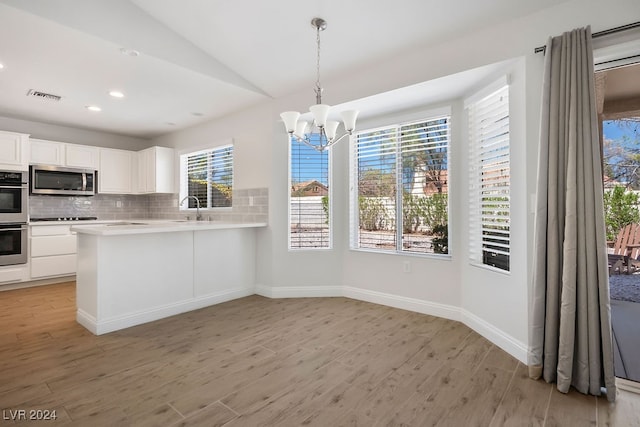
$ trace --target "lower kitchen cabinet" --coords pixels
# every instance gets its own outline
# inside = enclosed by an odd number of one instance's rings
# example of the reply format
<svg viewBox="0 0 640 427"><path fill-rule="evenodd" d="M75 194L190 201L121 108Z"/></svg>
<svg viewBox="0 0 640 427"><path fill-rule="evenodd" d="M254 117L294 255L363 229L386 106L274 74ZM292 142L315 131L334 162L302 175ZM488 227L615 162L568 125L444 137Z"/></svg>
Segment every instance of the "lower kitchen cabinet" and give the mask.
<svg viewBox="0 0 640 427"><path fill-rule="evenodd" d="M71 233L69 225L41 225L36 226L32 225L30 228L31 235L30 240L30 257L31 279L41 279L50 277L72 275L76 274L76 256L77 250L76 235Z"/></svg>
<svg viewBox="0 0 640 427"><path fill-rule="evenodd" d="M0 267L0 285L10 283L20 282L28 280L29 274L28 269L24 263L20 265L12 265L4 267Z"/></svg>

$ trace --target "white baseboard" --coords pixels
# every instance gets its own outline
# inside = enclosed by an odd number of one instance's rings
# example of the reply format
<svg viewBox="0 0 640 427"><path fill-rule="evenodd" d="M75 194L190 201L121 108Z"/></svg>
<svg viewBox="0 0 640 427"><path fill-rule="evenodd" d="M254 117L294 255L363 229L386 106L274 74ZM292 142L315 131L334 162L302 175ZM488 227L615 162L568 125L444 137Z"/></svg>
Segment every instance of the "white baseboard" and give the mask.
<svg viewBox="0 0 640 427"><path fill-rule="evenodd" d="M45 279L40 279L22 282L11 283L7 284L0 284L0 291L13 290L55 284L73 281L75 281L76 275L71 275L69 276L61 276L53 278Z"/></svg>
<svg viewBox="0 0 640 427"><path fill-rule="evenodd" d="M96 335L100 335L168 317L190 311L248 296L254 294L254 287L246 287L207 295L155 308L97 321L94 317L79 309L76 316L78 322L90 331Z"/></svg>
<svg viewBox="0 0 640 427"><path fill-rule="evenodd" d="M482 336L526 365L528 364L528 355L529 351L528 346L498 328L472 313L465 310L461 310L461 321L466 325Z"/></svg>
<svg viewBox="0 0 640 427"><path fill-rule="evenodd" d="M77 309L76 318L77 322L95 335L98 335L97 330L98 330L97 326L97 322L95 318L81 309Z"/></svg>
<svg viewBox="0 0 640 427"><path fill-rule="evenodd" d="M460 321L460 309L454 306L426 301L422 300L358 288L347 286L343 288L343 295L350 298L369 302L393 307L415 312L426 314L453 320Z"/></svg>
<svg viewBox="0 0 640 427"><path fill-rule="evenodd" d="M294 298L317 297L340 297L344 295L342 286L294 286L272 287L261 285L257 285L255 289L255 293L262 296L270 298Z"/></svg>

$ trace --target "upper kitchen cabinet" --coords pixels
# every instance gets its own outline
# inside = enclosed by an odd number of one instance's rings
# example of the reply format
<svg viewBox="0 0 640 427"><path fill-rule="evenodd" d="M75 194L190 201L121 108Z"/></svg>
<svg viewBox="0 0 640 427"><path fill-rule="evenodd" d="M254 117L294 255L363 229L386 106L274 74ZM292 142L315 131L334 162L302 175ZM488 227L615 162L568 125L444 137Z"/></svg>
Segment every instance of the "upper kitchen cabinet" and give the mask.
<svg viewBox="0 0 640 427"><path fill-rule="evenodd" d="M156 146L137 152L138 168L137 193L174 193L174 175L175 151L171 148Z"/></svg>
<svg viewBox="0 0 640 427"><path fill-rule="evenodd" d="M39 164L60 166L73 167L97 170L99 166L99 153L97 147L34 139L31 139L30 164Z"/></svg>
<svg viewBox="0 0 640 427"><path fill-rule="evenodd" d="M65 165L69 167L74 167L99 170L99 151L97 147L73 144L66 144L65 157Z"/></svg>
<svg viewBox="0 0 640 427"><path fill-rule="evenodd" d="M29 135L11 132L0 131L0 169L6 170L27 171L29 162L28 157L28 147Z"/></svg>
<svg viewBox="0 0 640 427"><path fill-rule="evenodd" d="M136 152L116 149L100 148L99 155L98 193L126 194L131 194L133 191L133 168L136 163Z"/></svg>
<svg viewBox="0 0 640 427"><path fill-rule="evenodd" d="M30 155L29 164L36 164L62 166L64 165L64 161L65 143L42 140L32 138L30 141Z"/></svg>

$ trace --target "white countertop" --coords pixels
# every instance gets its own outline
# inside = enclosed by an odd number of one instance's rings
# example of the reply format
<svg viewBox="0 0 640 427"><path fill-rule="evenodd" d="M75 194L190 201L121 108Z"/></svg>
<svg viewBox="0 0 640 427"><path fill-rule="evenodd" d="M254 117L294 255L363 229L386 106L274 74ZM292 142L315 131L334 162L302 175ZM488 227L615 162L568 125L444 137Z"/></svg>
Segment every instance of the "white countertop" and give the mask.
<svg viewBox="0 0 640 427"><path fill-rule="evenodd" d="M104 236L160 233L190 231L215 230L266 227L267 223L262 222L252 223L233 223L227 222L205 221L167 220L119 220L121 221L99 222L86 221L93 223L89 224L84 222L80 223L76 222L71 225L71 231L81 234L87 234Z"/></svg>

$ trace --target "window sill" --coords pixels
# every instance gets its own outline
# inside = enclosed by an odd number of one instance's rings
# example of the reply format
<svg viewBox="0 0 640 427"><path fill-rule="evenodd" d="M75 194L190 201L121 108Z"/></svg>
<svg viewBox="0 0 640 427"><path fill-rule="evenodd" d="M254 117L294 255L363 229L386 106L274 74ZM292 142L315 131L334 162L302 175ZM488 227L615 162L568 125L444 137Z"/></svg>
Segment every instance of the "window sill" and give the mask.
<svg viewBox="0 0 640 427"><path fill-rule="evenodd" d="M350 248L350 251L356 252L385 255L397 256L408 257L412 257L450 261L452 260L452 254L419 253L413 252L408 252L388 251L371 249L361 248Z"/></svg>
<svg viewBox="0 0 640 427"><path fill-rule="evenodd" d="M506 270L500 269L499 268L484 264L482 264L475 262L470 262L470 265L474 267L479 268L508 276L512 275L511 274L511 272Z"/></svg>

